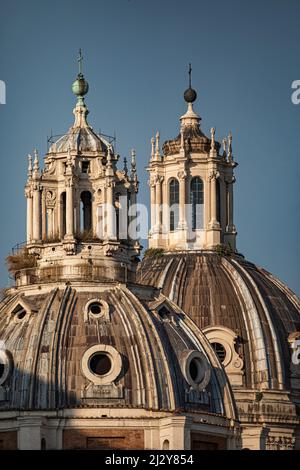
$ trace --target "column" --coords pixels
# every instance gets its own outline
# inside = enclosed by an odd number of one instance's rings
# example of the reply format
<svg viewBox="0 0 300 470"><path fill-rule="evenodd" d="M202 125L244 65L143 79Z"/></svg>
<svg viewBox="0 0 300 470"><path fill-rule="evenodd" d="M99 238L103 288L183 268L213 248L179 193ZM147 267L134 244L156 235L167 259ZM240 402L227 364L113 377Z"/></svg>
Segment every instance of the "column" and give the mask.
<svg viewBox="0 0 300 470"><path fill-rule="evenodd" d="M151 214L151 233L153 233L156 223L156 213L155 208L156 194L155 184L153 178L151 178L149 183L150 187L150 200L151 208L150 206Z"/></svg>
<svg viewBox="0 0 300 470"><path fill-rule="evenodd" d="M185 170L178 172L179 184L179 227L184 230L187 226L186 219L186 206L185 208L186 202L186 174Z"/></svg>
<svg viewBox="0 0 300 470"><path fill-rule="evenodd" d="M233 226L233 182L235 181L230 181L232 182L228 183L228 229L231 230L232 230Z"/></svg>
<svg viewBox="0 0 300 470"><path fill-rule="evenodd" d="M157 176L156 181L156 192L155 209L156 229L159 233L160 232L161 226L161 211L162 197L161 186L162 178L159 176Z"/></svg>
<svg viewBox="0 0 300 470"><path fill-rule="evenodd" d="M211 218L211 180L209 176L207 179L207 180L205 196L205 209L206 227L208 227L209 226Z"/></svg>
<svg viewBox="0 0 300 470"><path fill-rule="evenodd" d="M42 191L42 240L46 240L47 236L47 215L46 202L46 198L45 191ZM48 219L48 230L49 228L49 217Z"/></svg>
<svg viewBox="0 0 300 470"><path fill-rule="evenodd" d="M53 209L49 208L47 210L48 227L48 231L47 235L49 240L53 239L54 237L54 229L53 218L54 220L53 213Z"/></svg>
<svg viewBox="0 0 300 470"><path fill-rule="evenodd" d="M32 240L33 232L32 234L33 226L33 202L31 190L26 193L27 201L27 243L31 242Z"/></svg>
<svg viewBox="0 0 300 470"><path fill-rule="evenodd" d="M33 191L33 240L36 241L40 241L41 231L41 225L40 223L41 219L40 208L40 191L38 186L37 184Z"/></svg>
<svg viewBox="0 0 300 470"><path fill-rule="evenodd" d="M63 219L64 215L63 206L63 196L61 193L59 196L57 208L58 229L58 235L61 240L64 236L63 229L64 224Z"/></svg>
<svg viewBox="0 0 300 470"><path fill-rule="evenodd" d="M219 224L217 220L217 186L216 182L218 175L217 171L213 171L210 176L211 180L210 186L211 188L211 215L210 224L211 228L218 228Z"/></svg>
<svg viewBox="0 0 300 470"><path fill-rule="evenodd" d="M70 179L67 184L66 193L66 237L71 238L75 237L74 236L74 219L73 198L73 183L71 179Z"/></svg>
<svg viewBox="0 0 300 470"><path fill-rule="evenodd" d="M134 189L131 193L130 200L130 218L129 216L130 230L129 236L132 240L136 241L138 239L137 234L137 221L136 194L135 190Z"/></svg>
<svg viewBox="0 0 300 470"><path fill-rule="evenodd" d="M114 182L110 181L107 183L106 190L106 212L107 226L106 237L109 239L114 239L116 238L115 221L115 209L113 203L113 183Z"/></svg>

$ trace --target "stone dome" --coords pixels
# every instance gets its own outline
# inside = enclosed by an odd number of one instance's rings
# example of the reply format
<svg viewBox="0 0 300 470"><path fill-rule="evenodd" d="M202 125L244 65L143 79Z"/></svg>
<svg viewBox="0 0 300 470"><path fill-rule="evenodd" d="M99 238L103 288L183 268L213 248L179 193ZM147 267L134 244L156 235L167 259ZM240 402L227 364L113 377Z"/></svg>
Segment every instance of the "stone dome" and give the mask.
<svg viewBox="0 0 300 470"><path fill-rule="evenodd" d="M49 153L59 153L68 152L68 150L75 150L79 152L89 151L98 152L106 152L109 144L101 135L101 137L94 132L91 127L77 127L71 127L68 133L62 136L50 146Z"/></svg>
<svg viewBox="0 0 300 470"><path fill-rule="evenodd" d="M296 295L270 273L245 260L242 256L225 256L210 252L198 252L164 253L164 256L149 256L144 258L138 273L139 282L161 288L162 293L178 304L212 340L222 356L232 353L232 359L237 361L237 372L240 371L240 377L233 376L232 384L243 388L261 390L277 390L290 389L300 377L299 372L291 371L291 337L300 331L300 302ZM230 364L225 364L230 378ZM226 351L228 344L232 349Z"/></svg>
<svg viewBox="0 0 300 470"><path fill-rule="evenodd" d="M235 412L227 379L213 350L204 336L189 318L175 304L151 287L113 283L74 283L66 286L44 285L39 289L35 286L9 291L0 306L0 323L1 339L5 347L4 354L7 359L3 364L0 380L1 399L0 410L53 410L73 408L135 408L164 412L179 412L183 410L200 413L213 413L226 418L234 418Z"/></svg>

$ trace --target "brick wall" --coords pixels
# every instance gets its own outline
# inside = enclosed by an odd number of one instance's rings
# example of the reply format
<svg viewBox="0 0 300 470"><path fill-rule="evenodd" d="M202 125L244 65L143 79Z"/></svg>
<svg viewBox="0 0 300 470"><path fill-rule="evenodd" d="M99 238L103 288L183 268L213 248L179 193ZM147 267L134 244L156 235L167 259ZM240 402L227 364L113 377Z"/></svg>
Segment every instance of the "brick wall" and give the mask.
<svg viewBox="0 0 300 470"><path fill-rule="evenodd" d="M204 435L200 433L191 433L191 450L226 450L226 438L212 436Z"/></svg>
<svg viewBox="0 0 300 470"><path fill-rule="evenodd" d="M17 431L8 431L6 432L0 432L0 450L17 450L18 448L18 435Z"/></svg>
<svg viewBox="0 0 300 470"><path fill-rule="evenodd" d="M117 428L115 429L65 429L63 432L63 449L106 449L104 450L113 449L125 450L128 449L144 449L144 431L139 429L131 429Z"/></svg>

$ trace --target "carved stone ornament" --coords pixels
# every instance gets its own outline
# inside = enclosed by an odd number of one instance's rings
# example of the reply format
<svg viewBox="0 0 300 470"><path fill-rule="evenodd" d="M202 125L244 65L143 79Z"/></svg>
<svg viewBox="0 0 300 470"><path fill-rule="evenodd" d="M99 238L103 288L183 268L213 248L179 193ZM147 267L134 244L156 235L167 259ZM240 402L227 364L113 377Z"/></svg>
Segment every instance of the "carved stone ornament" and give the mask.
<svg viewBox="0 0 300 470"><path fill-rule="evenodd" d="M227 184L231 184L235 183L236 179L234 175L229 175L231 176L227 176L225 177L225 181Z"/></svg>
<svg viewBox="0 0 300 470"><path fill-rule="evenodd" d="M53 208L55 206L56 200L56 192L53 190L47 190L46 193L46 204L47 208Z"/></svg>
<svg viewBox="0 0 300 470"><path fill-rule="evenodd" d="M210 181L214 179L218 179L220 177L220 173L216 170L212 170L212 172L211 170L208 176L208 180Z"/></svg>
<svg viewBox="0 0 300 470"><path fill-rule="evenodd" d="M183 180L187 177L187 172L184 170L182 170L178 172L177 175L178 179L182 181Z"/></svg>

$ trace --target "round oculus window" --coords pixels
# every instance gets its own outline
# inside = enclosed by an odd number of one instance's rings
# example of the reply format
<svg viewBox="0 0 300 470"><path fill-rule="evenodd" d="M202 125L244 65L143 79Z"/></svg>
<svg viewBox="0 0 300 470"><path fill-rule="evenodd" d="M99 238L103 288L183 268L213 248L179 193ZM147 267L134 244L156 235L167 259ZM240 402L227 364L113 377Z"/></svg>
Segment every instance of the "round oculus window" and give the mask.
<svg viewBox="0 0 300 470"><path fill-rule="evenodd" d="M10 373L12 369L12 357L11 355L8 351L0 349L0 385L2 385L6 380L10 374Z"/></svg>
<svg viewBox="0 0 300 470"><path fill-rule="evenodd" d="M190 375L194 383L195 382L197 384L201 383L204 377L204 373L203 366L200 359L196 357L192 359L190 363L189 368Z"/></svg>
<svg viewBox="0 0 300 470"><path fill-rule="evenodd" d="M102 306L100 302L94 302L90 304L89 309L90 313L92 313L94 315L100 315L102 311Z"/></svg>
<svg viewBox="0 0 300 470"><path fill-rule="evenodd" d="M16 315L19 320L23 319L26 315L27 312L23 309L16 314Z"/></svg>
<svg viewBox="0 0 300 470"><path fill-rule="evenodd" d="M183 350L181 354L181 369L186 380L191 387L198 390L204 390L208 384L210 380L211 374L211 368L206 358L203 353L197 350Z"/></svg>
<svg viewBox="0 0 300 470"><path fill-rule="evenodd" d="M97 353L96 353L90 358L89 365L90 369L95 375L102 376L106 375L111 371L112 367L112 362L108 354L101 352Z"/></svg>
<svg viewBox="0 0 300 470"><path fill-rule="evenodd" d="M5 371L5 364L2 363L1 358L0 361L0 380L3 376Z"/></svg>
<svg viewBox="0 0 300 470"><path fill-rule="evenodd" d="M220 343L216 342L211 343L211 345L213 348L221 363L223 363L225 359L226 355L226 350L224 346Z"/></svg>

